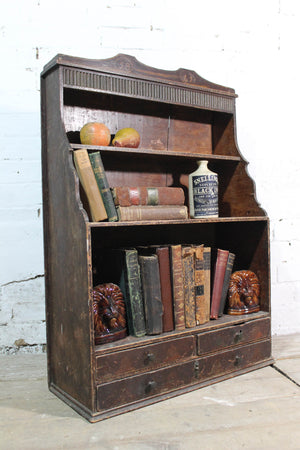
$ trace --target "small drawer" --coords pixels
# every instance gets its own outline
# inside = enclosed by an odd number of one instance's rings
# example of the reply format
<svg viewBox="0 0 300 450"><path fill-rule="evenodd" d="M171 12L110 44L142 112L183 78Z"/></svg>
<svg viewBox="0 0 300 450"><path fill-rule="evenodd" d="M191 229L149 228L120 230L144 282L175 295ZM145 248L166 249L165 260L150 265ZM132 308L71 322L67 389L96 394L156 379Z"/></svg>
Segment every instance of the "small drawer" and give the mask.
<svg viewBox="0 0 300 450"><path fill-rule="evenodd" d="M195 336L187 336L182 338L173 339L155 344L140 347L132 349L115 352L110 354L96 357L96 376L97 382L105 383L104 382L118 379L135 374L174 364L180 361L187 360L196 354Z"/></svg>
<svg viewBox="0 0 300 450"><path fill-rule="evenodd" d="M199 334L197 337L197 354L202 355L212 353L227 348L243 344L249 342L256 341L270 337L270 318L265 318L263 319L253 320L248 322L224 328L217 331L216 330Z"/></svg>
<svg viewBox="0 0 300 450"><path fill-rule="evenodd" d="M195 377L194 368L195 364L192 360L182 364L135 376L127 378L126 379L104 384L97 387L97 405L98 411L109 409L144 400L164 393L173 391L197 381Z"/></svg>
<svg viewBox="0 0 300 450"><path fill-rule="evenodd" d="M236 348L207 356L199 359L198 362L198 380L207 380L221 376L241 370L267 360L271 357L271 340L265 340L255 343L249 344L245 346Z"/></svg>

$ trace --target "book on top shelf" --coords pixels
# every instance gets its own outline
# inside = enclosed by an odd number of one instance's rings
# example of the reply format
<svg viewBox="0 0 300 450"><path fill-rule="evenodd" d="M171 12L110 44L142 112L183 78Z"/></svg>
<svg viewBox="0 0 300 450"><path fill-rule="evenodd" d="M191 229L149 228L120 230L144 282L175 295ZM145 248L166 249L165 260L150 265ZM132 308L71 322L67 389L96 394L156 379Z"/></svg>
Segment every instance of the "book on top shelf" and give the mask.
<svg viewBox="0 0 300 450"><path fill-rule="evenodd" d="M130 206L126 207L118 206L117 209L118 217L120 221L128 221L151 220L162 220L183 219L187 219L188 217L187 207L183 205L159 205L157 206Z"/></svg>
<svg viewBox="0 0 300 450"><path fill-rule="evenodd" d="M184 193L183 189L179 187L149 187L143 186L135 187L124 186L120 187L112 187L112 194L114 199L115 205L119 206L146 205L150 206L163 205L183 205L185 200Z"/></svg>
<svg viewBox="0 0 300 450"><path fill-rule="evenodd" d="M89 157L94 173L98 186L108 217L108 221L112 222L113 221L117 221L118 219L116 208L114 203L112 194L108 183L103 164L100 152L89 153Z"/></svg>
<svg viewBox="0 0 300 450"><path fill-rule="evenodd" d="M107 219L107 214L102 197L100 193L93 169L90 161L88 153L86 149L82 149L74 151L74 162L79 179L86 195L89 206L92 221L96 222L103 221Z"/></svg>

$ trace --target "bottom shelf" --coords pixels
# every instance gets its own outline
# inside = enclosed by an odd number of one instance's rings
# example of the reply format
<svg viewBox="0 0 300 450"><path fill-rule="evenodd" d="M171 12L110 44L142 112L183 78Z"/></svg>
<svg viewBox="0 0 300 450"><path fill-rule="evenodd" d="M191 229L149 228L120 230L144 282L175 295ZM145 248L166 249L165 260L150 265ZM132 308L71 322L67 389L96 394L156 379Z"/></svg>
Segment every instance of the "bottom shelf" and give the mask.
<svg viewBox="0 0 300 450"><path fill-rule="evenodd" d="M142 337L127 336L126 338L110 343L95 346L95 352L96 356L103 354L126 349L127 348L135 348L139 346L142 346L174 337L174 336L179 337L195 334L195 332L200 332L211 331L233 325L240 324L258 319L271 317L269 313L264 311L260 311L256 313L246 315L234 316L225 314L217 320L211 320L205 324L179 331L176 330L158 335L154 336L147 335Z"/></svg>

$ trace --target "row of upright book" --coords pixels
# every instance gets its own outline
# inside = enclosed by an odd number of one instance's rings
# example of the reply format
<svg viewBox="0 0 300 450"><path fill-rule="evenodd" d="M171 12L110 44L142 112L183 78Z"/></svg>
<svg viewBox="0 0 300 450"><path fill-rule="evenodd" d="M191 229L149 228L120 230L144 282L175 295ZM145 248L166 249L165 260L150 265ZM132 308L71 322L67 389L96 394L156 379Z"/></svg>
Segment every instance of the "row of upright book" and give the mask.
<svg viewBox="0 0 300 450"><path fill-rule="evenodd" d="M101 269L102 277L106 277L106 281L113 282L119 286L123 294L126 306L127 326L129 334L134 336L153 335L171 331L195 327L222 316L224 311L230 277L235 255L226 250L218 249L212 249L203 245L189 245L176 244L172 245L139 247L122 249L111 249L101 254Z"/></svg>
<svg viewBox="0 0 300 450"><path fill-rule="evenodd" d="M188 219L188 208L184 205L185 199L183 188L178 187L173 187L161 186L157 187L149 186L117 186L110 187L107 179L100 152L88 152L86 149L74 150L74 162L86 199L86 209L88 210L91 220L95 222L104 221L111 221L109 222L122 221L157 220L184 219Z"/></svg>

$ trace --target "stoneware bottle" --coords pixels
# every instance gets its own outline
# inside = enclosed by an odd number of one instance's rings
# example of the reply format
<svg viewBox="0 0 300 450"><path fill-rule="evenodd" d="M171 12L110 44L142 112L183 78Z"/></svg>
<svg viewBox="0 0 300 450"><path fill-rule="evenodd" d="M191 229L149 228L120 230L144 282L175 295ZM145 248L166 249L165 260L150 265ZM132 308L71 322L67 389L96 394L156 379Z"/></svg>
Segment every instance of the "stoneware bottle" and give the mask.
<svg viewBox="0 0 300 450"><path fill-rule="evenodd" d="M189 175L189 202L190 218L218 217L219 213L218 208L218 175L207 168L208 162L207 160L197 161L198 166L197 170Z"/></svg>

